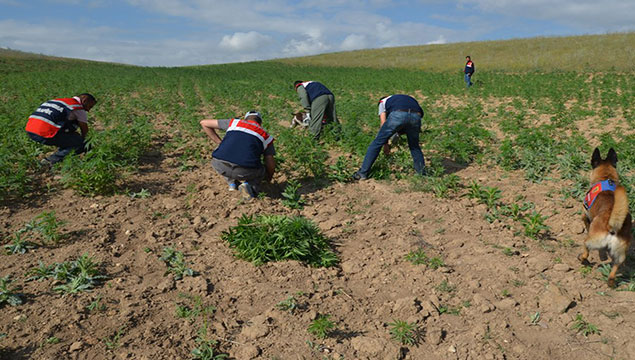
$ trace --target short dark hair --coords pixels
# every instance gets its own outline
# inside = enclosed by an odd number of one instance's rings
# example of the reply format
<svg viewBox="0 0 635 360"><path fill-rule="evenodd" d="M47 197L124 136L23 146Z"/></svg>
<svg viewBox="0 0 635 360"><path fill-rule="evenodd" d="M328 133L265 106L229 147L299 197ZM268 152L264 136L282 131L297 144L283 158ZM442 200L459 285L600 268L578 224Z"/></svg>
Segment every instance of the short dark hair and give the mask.
<svg viewBox="0 0 635 360"><path fill-rule="evenodd" d="M80 98L83 97L87 99L96 104L97 102L97 101L93 95L89 93L81 93L79 96Z"/></svg>
<svg viewBox="0 0 635 360"><path fill-rule="evenodd" d="M255 121L259 124L262 124L262 119L259 117L255 115L250 115L245 118L245 120L251 120Z"/></svg>
<svg viewBox="0 0 635 360"><path fill-rule="evenodd" d="M383 100L387 98L388 97L390 96L384 96L382 97L378 100L378 104Z"/></svg>
<svg viewBox="0 0 635 360"><path fill-rule="evenodd" d="M298 85L302 83L304 81L298 80L294 82L294 89L297 89Z"/></svg>
<svg viewBox="0 0 635 360"><path fill-rule="evenodd" d="M470 59L472 58L468 55L467 54L466 59Z"/></svg>

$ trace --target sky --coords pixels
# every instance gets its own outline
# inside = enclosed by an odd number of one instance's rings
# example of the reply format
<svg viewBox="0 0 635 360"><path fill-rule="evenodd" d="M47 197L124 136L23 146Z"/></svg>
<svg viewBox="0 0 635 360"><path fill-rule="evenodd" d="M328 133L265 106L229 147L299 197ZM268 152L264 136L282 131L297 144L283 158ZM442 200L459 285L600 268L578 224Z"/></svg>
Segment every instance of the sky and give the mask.
<svg viewBox="0 0 635 360"><path fill-rule="evenodd" d="M542 36L563 36L635 31L635 0L460 0L456 1L424 0L174 0L0 0L0 47L49 55L148 66L182 66L251 61L371 48L509 39Z"/></svg>

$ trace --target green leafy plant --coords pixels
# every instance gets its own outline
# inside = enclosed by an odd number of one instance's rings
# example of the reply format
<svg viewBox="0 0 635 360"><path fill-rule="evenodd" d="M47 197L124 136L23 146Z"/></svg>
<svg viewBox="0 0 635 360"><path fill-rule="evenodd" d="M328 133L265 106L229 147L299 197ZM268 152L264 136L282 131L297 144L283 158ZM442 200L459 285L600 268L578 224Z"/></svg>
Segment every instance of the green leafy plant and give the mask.
<svg viewBox="0 0 635 360"><path fill-rule="evenodd" d="M243 215L238 221L237 225L222 233L221 238L229 243L231 247L236 249L236 256L259 265L271 261L296 260L304 262L315 267L328 267L337 264L337 256L330 248L330 242L313 223L303 217L290 217L278 215L263 215L253 216Z"/></svg>
<svg viewBox="0 0 635 360"><path fill-rule="evenodd" d="M165 274L172 274L175 280L179 280L186 276L194 276L196 275L195 271L188 267L185 261L183 252L178 251L172 247L165 247L159 259L164 262L165 262L168 268Z"/></svg>
<svg viewBox="0 0 635 360"><path fill-rule="evenodd" d="M456 290L456 286L450 284L447 280L443 280L440 284L435 287L438 291L452 293L450 292L454 292Z"/></svg>
<svg viewBox="0 0 635 360"><path fill-rule="evenodd" d="M194 296L186 294L179 294L179 297L183 298L189 301L192 305L177 304L176 311L177 317L181 318L185 318L189 319L193 321L195 318L200 316L204 317L213 314L216 309L213 305L207 305L203 304L203 300L201 296Z"/></svg>
<svg viewBox="0 0 635 360"><path fill-rule="evenodd" d="M120 345L119 341L120 341L122 335L124 335L124 328L119 328L113 335L109 337L104 337L103 341L105 345L108 350L112 350L117 349Z"/></svg>
<svg viewBox="0 0 635 360"><path fill-rule="evenodd" d="M56 282L61 283L53 288L56 291L65 294L72 294L92 289L107 277L100 273L98 264L94 262L93 258L85 254L75 260L46 266L41 262L38 267L32 269L28 274L33 275L26 280L41 280L49 278L53 278Z"/></svg>
<svg viewBox="0 0 635 360"><path fill-rule="evenodd" d="M601 330L597 328L597 326L589 322L584 319L582 314L577 314L571 329L576 331L576 332L581 334L586 337L592 334L600 334Z"/></svg>
<svg viewBox="0 0 635 360"><path fill-rule="evenodd" d="M423 249L419 249L414 251L410 251L405 257L405 259L415 265L419 265L424 264L428 266L433 269L437 269L437 268L445 266L443 259L436 257L429 258Z"/></svg>
<svg viewBox="0 0 635 360"><path fill-rule="evenodd" d="M150 197L151 195L150 191L144 188L143 188L138 192L129 194L132 199L138 198L143 199Z"/></svg>
<svg viewBox="0 0 635 360"><path fill-rule="evenodd" d="M423 249L419 249L415 251L410 251L405 257L405 259L415 265L426 264L428 264L429 259L428 258L428 257Z"/></svg>
<svg viewBox="0 0 635 360"><path fill-rule="evenodd" d="M229 355L219 353L218 348L219 343L215 340L207 338L207 325L205 325L199 328L198 335L195 341L197 345L191 352L193 359L200 360L216 360L227 359Z"/></svg>
<svg viewBox="0 0 635 360"><path fill-rule="evenodd" d="M303 209L305 202L301 195L297 192L301 185L297 181L293 180L289 180L284 190L281 195L284 199L282 200L282 204L292 209Z"/></svg>
<svg viewBox="0 0 635 360"><path fill-rule="evenodd" d="M404 345L416 345L418 341L419 334L418 333L418 329L415 323L408 323L407 321L397 320L393 320L393 322L388 324L390 328L389 333L390 331L391 338Z"/></svg>
<svg viewBox="0 0 635 360"><path fill-rule="evenodd" d="M20 232L16 232L12 238L11 243L4 245L4 247L6 250L7 254L22 254L26 253L30 249L36 248L36 245L29 241L25 240Z"/></svg>
<svg viewBox="0 0 635 360"><path fill-rule="evenodd" d="M94 312L105 311L106 309L106 305L102 303L101 302L101 296L97 296L90 304L86 306L86 309L90 312Z"/></svg>
<svg viewBox="0 0 635 360"><path fill-rule="evenodd" d="M0 278L0 307L6 304L13 306L17 306L23 303L21 295L17 291L21 288L17 286L11 286L12 281L8 275L7 276Z"/></svg>
<svg viewBox="0 0 635 360"><path fill-rule="evenodd" d="M292 314L298 309L298 305L297 300L294 296L289 296L288 298L276 304L276 308L282 311L287 311L291 313Z"/></svg>
<svg viewBox="0 0 635 360"><path fill-rule="evenodd" d="M550 230L549 226L545 225L544 222L548 217L544 216L539 213L534 211L531 215L528 215L521 220L521 224L523 225L524 229L524 234L529 237L533 239L537 239L541 233L545 233Z"/></svg>
<svg viewBox="0 0 635 360"><path fill-rule="evenodd" d="M344 156L339 156L335 164L329 166L328 178L333 181L342 183L351 182L351 175L352 171L349 163Z"/></svg>
<svg viewBox="0 0 635 360"><path fill-rule="evenodd" d="M330 320L330 315L319 315L316 319L312 321L308 328L308 332L320 339L325 339L329 334L331 332L336 328L336 324Z"/></svg>

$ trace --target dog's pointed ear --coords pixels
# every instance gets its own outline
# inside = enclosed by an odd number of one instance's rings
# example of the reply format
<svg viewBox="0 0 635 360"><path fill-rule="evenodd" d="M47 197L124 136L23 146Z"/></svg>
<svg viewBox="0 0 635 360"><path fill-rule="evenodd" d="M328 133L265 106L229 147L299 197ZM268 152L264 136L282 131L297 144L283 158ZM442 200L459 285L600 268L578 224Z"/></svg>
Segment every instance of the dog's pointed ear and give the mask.
<svg viewBox="0 0 635 360"><path fill-rule="evenodd" d="M596 168L600 163L602 160L599 149L596 147L592 155L591 163L592 167L592 168Z"/></svg>
<svg viewBox="0 0 635 360"><path fill-rule="evenodd" d="M617 155L614 149L612 148L610 148L609 152L608 152L606 160L610 162L615 168L618 160Z"/></svg>

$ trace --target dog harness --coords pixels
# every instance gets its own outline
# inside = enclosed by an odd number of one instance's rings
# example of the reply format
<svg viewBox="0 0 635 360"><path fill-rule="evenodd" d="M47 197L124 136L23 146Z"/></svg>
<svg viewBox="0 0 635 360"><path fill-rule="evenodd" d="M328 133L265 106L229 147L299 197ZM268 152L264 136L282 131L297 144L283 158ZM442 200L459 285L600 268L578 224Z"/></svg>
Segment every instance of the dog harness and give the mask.
<svg viewBox="0 0 635 360"><path fill-rule="evenodd" d="M592 206L598 195L599 194L604 191L615 191L616 185L614 181L610 179L595 183L587 193L584 199L583 204L586 210L589 210Z"/></svg>

